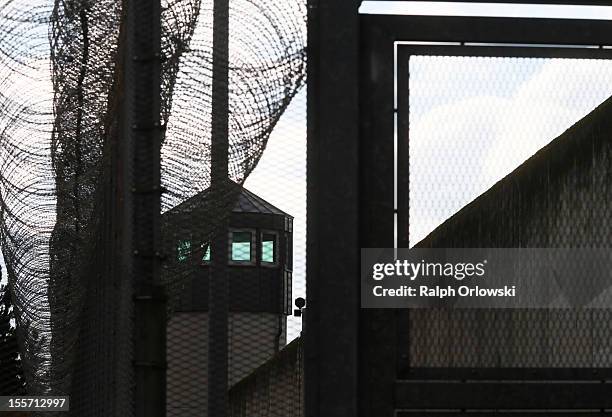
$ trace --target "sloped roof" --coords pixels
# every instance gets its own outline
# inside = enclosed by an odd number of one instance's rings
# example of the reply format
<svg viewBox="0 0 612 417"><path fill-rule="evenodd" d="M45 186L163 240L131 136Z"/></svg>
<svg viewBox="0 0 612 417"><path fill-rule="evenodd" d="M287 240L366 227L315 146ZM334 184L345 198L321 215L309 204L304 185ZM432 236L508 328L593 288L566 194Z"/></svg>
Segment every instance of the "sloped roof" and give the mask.
<svg viewBox="0 0 612 417"><path fill-rule="evenodd" d="M286 213L257 195L236 183L232 181L229 183L240 189L236 202L232 211L234 213L250 213L267 214L282 215L292 218L294 217ZM168 213L189 212L197 207L210 206L211 202L209 201L210 188L208 188L169 210Z"/></svg>
<svg viewBox="0 0 612 417"><path fill-rule="evenodd" d="M612 151L612 96L529 158L513 171L441 224L414 247L517 247L523 244L531 229L528 220L539 216L545 218L554 210L566 218L572 218L578 226L577 218L583 218L594 210L592 204L605 205L608 201L601 184L608 176L597 182L592 173L595 164L609 164L607 157ZM578 171L584 173L585 179L579 184L576 178L575 192L568 194L578 196L573 200L568 202L568 195L561 192L566 177L575 176ZM597 222L592 222L591 230L580 230L584 236L595 235L601 225ZM548 228L559 228L562 223L547 221ZM559 234L557 230L546 230L549 235ZM586 196L597 201L585 201ZM597 162L597 154L604 162ZM582 189L582 194L578 193L577 189ZM601 189L594 189L597 184Z"/></svg>
<svg viewBox="0 0 612 417"><path fill-rule="evenodd" d="M282 215L292 217L276 207L250 191L243 187L232 212L239 213L252 213L271 214Z"/></svg>

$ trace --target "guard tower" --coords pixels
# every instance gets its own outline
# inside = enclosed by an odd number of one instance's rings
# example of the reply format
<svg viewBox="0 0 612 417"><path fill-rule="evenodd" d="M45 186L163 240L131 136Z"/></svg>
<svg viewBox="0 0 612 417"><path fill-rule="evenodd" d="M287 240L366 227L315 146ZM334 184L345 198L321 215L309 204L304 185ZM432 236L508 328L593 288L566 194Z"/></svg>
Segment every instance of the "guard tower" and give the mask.
<svg viewBox="0 0 612 417"><path fill-rule="evenodd" d="M230 388L270 358L286 344L286 317L291 311L292 259L292 217L258 196L236 184L237 189L236 202L230 215L228 228L229 262L227 269L230 295L228 340L229 358L228 378ZM168 323L167 340L168 369L167 374L167 416L187 417L207 415L208 337L208 303L212 253L208 242L200 243L197 239L199 222L205 222L209 193L208 189L163 214L165 233L172 236L172 247L167 248L173 258L168 261L169 276L183 283L176 301L178 306ZM202 223L202 228L211 226Z"/></svg>

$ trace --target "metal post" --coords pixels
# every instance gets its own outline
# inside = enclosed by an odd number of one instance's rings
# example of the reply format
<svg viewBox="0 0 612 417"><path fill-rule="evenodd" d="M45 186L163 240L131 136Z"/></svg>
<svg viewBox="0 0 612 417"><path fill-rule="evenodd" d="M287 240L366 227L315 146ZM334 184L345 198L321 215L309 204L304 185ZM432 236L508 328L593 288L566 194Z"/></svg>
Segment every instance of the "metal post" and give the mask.
<svg viewBox="0 0 612 417"><path fill-rule="evenodd" d="M124 59L125 71L125 111L126 115L123 180L125 192L123 221L126 253L125 266L126 278L134 284L134 335L135 417L164 417L166 409L166 301L160 277L162 255L158 252L161 245L161 127L160 123L161 9L159 0L127 0L127 53Z"/></svg>
<svg viewBox="0 0 612 417"><path fill-rule="evenodd" d="M308 304L304 324L307 328L304 341L305 417L344 417L361 415L358 406L358 385L359 243L358 239L360 208L359 189L359 136L358 75L360 71L358 56L359 29L358 0L308 0L307 174L307 298Z"/></svg>
<svg viewBox="0 0 612 417"><path fill-rule="evenodd" d="M229 289L227 273L228 257L228 222L226 218L221 224L211 246L211 272L209 284L208 380L208 417L226 417L228 413L228 351ZM229 150L228 131L229 100L228 93L229 27L229 0L215 0L213 15L213 71L212 92L211 195L212 201L218 205L218 212L225 217L228 179L228 154Z"/></svg>

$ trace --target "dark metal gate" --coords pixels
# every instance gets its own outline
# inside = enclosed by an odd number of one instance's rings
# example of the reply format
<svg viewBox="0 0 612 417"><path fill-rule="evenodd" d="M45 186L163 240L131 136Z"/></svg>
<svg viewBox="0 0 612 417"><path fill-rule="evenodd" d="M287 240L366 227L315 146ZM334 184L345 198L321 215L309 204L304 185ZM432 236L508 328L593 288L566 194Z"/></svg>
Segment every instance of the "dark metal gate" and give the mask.
<svg viewBox="0 0 612 417"><path fill-rule="evenodd" d="M612 341L612 310L584 311L570 310L470 311L418 310L360 310L360 386L359 407L364 416L456 415L475 412L479 415L547 415L561 413L568 416L608 413L612 406L612 366L606 352ZM409 247L410 209L409 59L414 55L589 59L612 59L612 23L608 21L500 18L361 15L360 20L360 247ZM559 203L558 192L551 184L563 176L575 178L578 174L567 170L568 165L594 169L594 155L610 155L610 145L603 132L612 132L612 114L605 102L573 128L512 173L511 186L496 184L472 204L416 245L438 247L608 247L611 240L606 179L577 186L581 191ZM551 225L549 209L554 205L567 203L566 220ZM581 209L578 201L583 201L589 209ZM529 227L518 224L529 218Z"/></svg>

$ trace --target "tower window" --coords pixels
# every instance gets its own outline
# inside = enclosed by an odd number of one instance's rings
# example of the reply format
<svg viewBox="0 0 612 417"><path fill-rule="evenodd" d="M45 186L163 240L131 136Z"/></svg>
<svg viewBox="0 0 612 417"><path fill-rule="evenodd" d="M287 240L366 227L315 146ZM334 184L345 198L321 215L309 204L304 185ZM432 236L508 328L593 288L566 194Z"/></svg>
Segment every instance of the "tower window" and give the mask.
<svg viewBox="0 0 612 417"><path fill-rule="evenodd" d="M277 254L277 237L276 233L265 232L262 233L261 248L261 262L263 263L272 264L276 263L278 255Z"/></svg>
<svg viewBox="0 0 612 417"><path fill-rule="evenodd" d="M177 249L177 261L182 262L186 261L189 257L191 249L191 242L188 240L181 240L178 242Z"/></svg>
<svg viewBox="0 0 612 417"><path fill-rule="evenodd" d="M253 244L252 241L253 233L250 231L231 231L231 262L245 262L247 263L252 262L252 248Z"/></svg>
<svg viewBox="0 0 612 417"><path fill-rule="evenodd" d="M211 248L209 243L203 243L201 246L203 255L202 260L202 262L206 263L210 262L211 258Z"/></svg>

